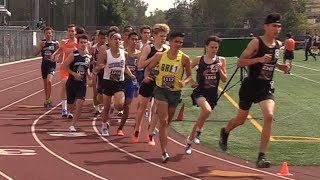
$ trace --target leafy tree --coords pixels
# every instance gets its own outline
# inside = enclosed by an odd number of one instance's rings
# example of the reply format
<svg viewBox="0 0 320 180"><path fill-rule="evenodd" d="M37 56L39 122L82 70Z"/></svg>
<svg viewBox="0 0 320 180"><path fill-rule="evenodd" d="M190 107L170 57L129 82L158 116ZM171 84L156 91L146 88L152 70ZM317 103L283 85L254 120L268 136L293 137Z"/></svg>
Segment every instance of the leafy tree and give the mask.
<svg viewBox="0 0 320 180"><path fill-rule="evenodd" d="M122 0L97 0L97 22L97 26L107 26L116 25L120 26L125 24L125 15L123 10L124 6L124 5Z"/></svg>

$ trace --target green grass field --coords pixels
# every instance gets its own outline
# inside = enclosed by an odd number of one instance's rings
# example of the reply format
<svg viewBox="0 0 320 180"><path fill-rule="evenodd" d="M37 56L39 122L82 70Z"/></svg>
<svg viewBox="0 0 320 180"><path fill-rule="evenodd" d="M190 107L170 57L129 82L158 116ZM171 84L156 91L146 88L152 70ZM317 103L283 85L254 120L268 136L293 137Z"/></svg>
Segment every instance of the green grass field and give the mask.
<svg viewBox="0 0 320 180"><path fill-rule="evenodd" d="M296 51L293 63L292 75L284 74L276 70L274 78L275 82L275 94L276 106L275 119L268 153L267 154L268 159L275 165L280 165L283 161L287 161L290 165L301 166L320 166L320 102L320 55L317 62L310 58L309 61L304 61L304 51ZM229 137L229 145L227 153L241 158L248 161L255 162L260 142L260 136L259 125L261 128L263 124L262 115L259 106L256 104L251 107L250 114L253 118L249 120L243 125L233 130ZM202 144L209 147L220 151L218 144L219 138L220 128L225 126L230 119L236 114L237 110L235 106L224 96L222 96L213 112L205 124L201 139ZM183 89L183 101L185 105L184 117L183 121L174 121L171 126L186 137L189 133L196 120L199 113L199 108L192 105L190 97L192 90L189 85ZM228 78L235 72L235 64L237 59L227 57L227 64ZM240 85L239 83L226 93L238 104L238 92ZM196 55L202 55L203 50L195 49L184 49L183 51L193 59ZM237 72L230 85L233 85L240 80L240 72ZM221 83L220 87L224 87L226 83ZM257 125L252 124L257 121ZM177 110L178 113L180 105Z"/></svg>

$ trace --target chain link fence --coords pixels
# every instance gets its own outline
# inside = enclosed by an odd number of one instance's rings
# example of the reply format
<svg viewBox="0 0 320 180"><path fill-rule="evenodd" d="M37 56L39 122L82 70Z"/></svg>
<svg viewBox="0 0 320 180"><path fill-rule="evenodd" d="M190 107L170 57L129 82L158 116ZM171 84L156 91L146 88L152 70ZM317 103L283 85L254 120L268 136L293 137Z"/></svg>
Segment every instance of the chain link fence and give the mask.
<svg viewBox="0 0 320 180"><path fill-rule="evenodd" d="M14 28L4 28L0 27L0 63L5 63L17 61L34 57L34 50L39 41L44 38L43 33L42 31L33 31ZM54 34L54 39L56 40L60 40L66 37L66 33L62 31L55 31Z"/></svg>

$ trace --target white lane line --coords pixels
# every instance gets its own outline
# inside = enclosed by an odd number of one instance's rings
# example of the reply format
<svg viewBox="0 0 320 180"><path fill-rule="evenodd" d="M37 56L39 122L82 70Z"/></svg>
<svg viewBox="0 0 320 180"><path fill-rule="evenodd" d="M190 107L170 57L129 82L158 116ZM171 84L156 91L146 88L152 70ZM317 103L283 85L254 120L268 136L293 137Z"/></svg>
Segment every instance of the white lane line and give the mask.
<svg viewBox="0 0 320 180"><path fill-rule="evenodd" d="M12 146L1 145L0 148L43 148L40 146L28 146L20 145L14 146L10 145Z"/></svg>
<svg viewBox="0 0 320 180"><path fill-rule="evenodd" d="M292 76L293 76L301 78L314 83L319 84L320 84L320 82L318 81L313 80L305 77L294 74L289 75ZM283 73L283 72L277 69L274 69L278 72Z"/></svg>
<svg viewBox="0 0 320 180"><path fill-rule="evenodd" d="M190 179L197 180L202 180L200 179L189 175L172 169L164 166L162 166L153 162L136 155L125 150L110 142L109 140L102 136L96 127L96 117L92 122L93 129L95 130L95 131L100 137L103 140L113 147L126 154L142 161L148 164L155 166L164 170L166 170L179 175L186 177Z"/></svg>
<svg viewBox="0 0 320 180"><path fill-rule="evenodd" d="M302 68L311 70L315 71L320 72L320 70L312 68L310 68L308 67L295 64L292 65L295 66Z"/></svg>
<svg viewBox="0 0 320 180"><path fill-rule="evenodd" d="M39 60L42 58L40 57L35 57L37 58L33 58L21 60L17 61L11 62L0 64L0 68L2 66L6 66L19 63L31 61L35 60Z"/></svg>
<svg viewBox="0 0 320 180"><path fill-rule="evenodd" d="M22 101L39 93L45 90L42 90L44 89L40 90L27 96L23 98L8 105L1 108L0 107L0 111L1 111L9 107ZM61 81L58 82L52 85L52 87L53 87L61 82Z"/></svg>
<svg viewBox="0 0 320 180"><path fill-rule="evenodd" d="M37 69L23 73L18 74L4 78L0 79L0 81L1 81L12 78L20 76L31 73L37 71L39 71L39 69Z"/></svg>
<svg viewBox="0 0 320 180"><path fill-rule="evenodd" d="M25 84L29 83L33 81L35 81L42 78L43 77L37 77L39 78L35 78L31 80L23 82L24 83L20 83L10 87L0 90L0 93L11 89Z"/></svg>
<svg viewBox="0 0 320 180"><path fill-rule="evenodd" d="M109 180L105 178L88 170L81 167L65 159L57 154L51 150L41 142L41 141L38 137L36 133L36 131L35 127L37 123L40 119L54 110L59 106L62 104L60 103L54 107L43 114L36 119L35 120L32 125L31 128L32 135L36 142L44 149L49 153L55 157L59 159L65 163L79 170L91 175L96 178L104 180Z"/></svg>
<svg viewBox="0 0 320 180"><path fill-rule="evenodd" d="M7 179L8 180L14 180L14 179L10 177L1 171L0 170L0 175Z"/></svg>
<svg viewBox="0 0 320 180"><path fill-rule="evenodd" d="M34 64L30 64L32 65L27 65L20 68L16 68L14 69L15 71L21 69L26 69L28 67L33 66L34 67L38 65ZM13 70L11 69L7 69L9 70L4 70L0 72L0 74L2 74Z"/></svg>
<svg viewBox="0 0 320 180"><path fill-rule="evenodd" d="M193 151L197 152L208 157L210 157L217 160L227 163L243 168L258 172L270 175L276 177L289 180L296 180L294 179L285 177L275 174L265 171L253 168L243 165L227 160L223 159L219 157L215 156L209 154L193 148ZM168 139L177 144L181 146L185 147L185 145L181 143L170 137L168 137Z"/></svg>

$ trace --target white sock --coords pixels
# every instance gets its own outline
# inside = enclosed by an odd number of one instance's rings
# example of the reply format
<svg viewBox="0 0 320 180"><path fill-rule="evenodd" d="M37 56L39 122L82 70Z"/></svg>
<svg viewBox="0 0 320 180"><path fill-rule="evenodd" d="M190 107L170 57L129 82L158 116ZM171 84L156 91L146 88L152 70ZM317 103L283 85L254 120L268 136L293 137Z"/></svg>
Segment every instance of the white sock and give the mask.
<svg viewBox="0 0 320 180"><path fill-rule="evenodd" d="M94 106L94 108L96 111L100 111L99 105L95 105L97 106Z"/></svg>
<svg viewBox="0 0 320 180"><path fill-rule="evenodd" d="M62 100L62 104L61 102L62 108L63 110L67 110L67 100Z"/></svg>

